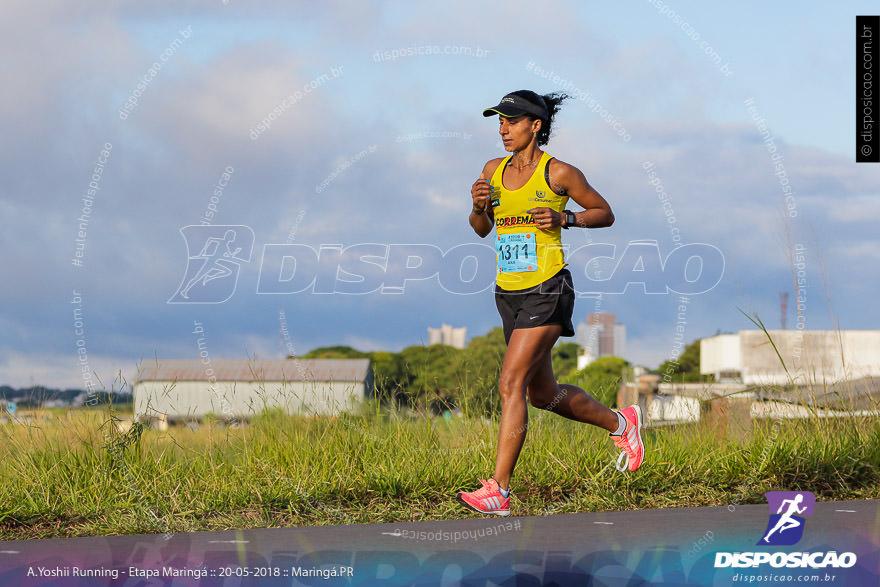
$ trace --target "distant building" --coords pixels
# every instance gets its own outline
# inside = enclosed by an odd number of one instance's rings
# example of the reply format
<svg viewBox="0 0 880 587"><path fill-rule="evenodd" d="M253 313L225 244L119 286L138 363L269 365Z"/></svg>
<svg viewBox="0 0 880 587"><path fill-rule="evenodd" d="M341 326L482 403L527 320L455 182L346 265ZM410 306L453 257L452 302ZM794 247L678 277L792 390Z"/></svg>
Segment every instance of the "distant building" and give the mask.
<svg viewBox="0 0 880 587"><path fill-rule="evenodd" d="M582 347L577 357L577 370L579 371L583 369L595 360L596 356L591 353L590 350Z"/></svg>
<svg viewBox="0 0 880 587"><path fill-rule="evenodd" d="M702 339L700 346L700 373L714 375L717 381L740 381L747 385L784 385L793 383L801 385L831 383L838 381L880 376L880 330L807 331L803 330L743 330L736 334L723 334Z"/></svg>
<svg viewBox="0 0 880 587"><path fill-rule="evenodd" d="M444 323L440 328L428 328L429 339L428 342L429 345L442 344L461 349L466 348L466 327L455 328Z"/></svg>
<svg viewBox="0 0 880 587"><path fill-rule="evenodd" d="M141 370L133 387L135 418L143 420L155 419L180 420L199 419L211 413L220 419L247 419L266 409L279 408L290 414L333 415L352 409L373 391L373 378L369 359L312 359L308 360L274 359L255 360L241 359L217 359L206 361L198 359L168 359L148 362Z"/></svg>
<svg viewBox="0 0 880 587"><path fill-rule="evenodd" d="M587 317L587 322L578 324L577 341L584 349L583 357L591 357L587 364L596 358L607 356L615 356L623 358L625 354L626 342L626 325L616 323L616 315L612 313L589 313ZM579 369L581 362L579 358Z"/></svg>

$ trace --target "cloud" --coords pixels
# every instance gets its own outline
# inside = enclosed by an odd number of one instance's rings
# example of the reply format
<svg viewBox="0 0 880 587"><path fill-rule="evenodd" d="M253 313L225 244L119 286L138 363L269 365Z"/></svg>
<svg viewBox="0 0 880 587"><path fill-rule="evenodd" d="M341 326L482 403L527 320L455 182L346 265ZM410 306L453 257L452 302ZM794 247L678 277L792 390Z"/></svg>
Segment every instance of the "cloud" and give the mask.
<svg viewBox="0 0 880 587"><path fill-rule="evenodd" d="M877 191L868 195L852 195L840 194L836 197L830 194L824 197L816 198L816 204L820 205L823 201L827 203L827 212L832 220L845 224L852 224L871 223L872 230L880 220L880 188Z"/></svg>
<svg viewBox="0 0 880 587"><path fill-rule="evenodd" d="M13 387L20 388L36 385L65 389L69 388L86 389L86 383L82 376L74 352L57 352L29 353L5 346L0 349L0 380ZM137 372L137 363L128 357L113 357L105 356L91 358L88 364L94 386L94 391L131 391L127 385L134 382Z"/></svg>
<svg viewBox="0 0 880 587"><path fill-rule="evenodd" d="M15 18L0 24L0 65L12 91L0 96L0 176L0 212L6 221L0 244L7 252L0 319L9 345L4 371L11 384L26 385L31 374L49 384L70 380L74 354L70 297L75 289L84 298L90 354L104 371L131 367L141 356L190 356L193 320L203 321L212 338L212 354L278 353L278 309L286 309L297 349L347 342L394 350L424 340L426 327L446 321L479 336L497 323L490 291L462 297L435 279L408 282L404 295L256 294L264 245L291 242L304 245L429 244L445 251L458 244L485 244L467 226L470 187L485 160L500 155L495 125L480 110L518 86L553 91L559 86L525 67L531 60L591 93L633 136L629 143L585 100L565 102L548 152L581 168L614 208L618 222L610 229L567 232L567 243L610 242L621 251L633 240L657 240L665 255L675 247L673 227L684 242L711 242L726 255L726 278L715 290L694 300L689 313L689 332L707 334L743 324L735 306L752 304L771 313L779 290L790 285L789 243L819 241L829 277L842 282L842 306L858 307L845 274L877 256L872 221L880 217L873 172L819 146L793 142L785 128L773 129L798 204L798 217L789 217L773 162L740 98L696 51L680 49L663 31L630 44L601 29L569 3L554 2L541 8L554 14L552 23L540 21L530 3L514 2L501 14L494 5L463 2L429 6L394 1L376 10L337 2L292 7L282 2L251 4L232 0L227 4L122 2L112 5L14 2ZM198 223L215 196L213 224L247 224L256 236L253 260L243 265L234 298L216 306L174 306L165 303L180 283L187 261L181 227ZM670 327L666 306L674 296L643 296L633 288L606 301L630 327L633 356L656 361L656 345ZM83 267L72 267L83 200L104 143L113 143L89 217ZM118 112L155 61L189 24L193 31L151 80L126 119ZM488 55L418 55L376 62L375 51L438 45L483 49ZM877 285L877 276L860 270L859 289ZM219 197L215 192L222 173L235 169ZM645 170L650 161L663 192ZM401 277L400 267L386 275L389 283ZM877 320L876 310L868 310L859 320ZM526 42L512 35L529 30Z"/></svg>

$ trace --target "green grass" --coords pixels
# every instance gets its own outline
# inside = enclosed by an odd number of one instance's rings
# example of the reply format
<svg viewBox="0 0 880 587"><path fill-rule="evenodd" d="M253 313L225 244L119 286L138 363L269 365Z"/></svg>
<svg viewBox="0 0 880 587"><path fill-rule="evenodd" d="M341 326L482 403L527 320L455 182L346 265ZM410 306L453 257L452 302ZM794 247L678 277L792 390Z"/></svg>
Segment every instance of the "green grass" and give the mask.
<svg viewBox="0 0 880 587"><path fill-rule="evenodd" d="M492 476L498 422L473 419L411 419L383 414L321 418L291 417L275 412L262 415L238 429L207 422L194 431L182 426L163 431L135 428L121 435L112 424L113 414L105 410L53 413L29 426L8 424L0 427L0 539L147 533L170 533L238 528L434 520L473 516L455 502L456 490L476 487L476 479ZM646 430L647 463L636 473L618 473L612 465L618 453L604 431L565 420L553 414L532 411L528 438L512 482L514 515L539 515L568 512L762 503L765 490L813 490L820 499L880 498L880 418L757 421L752 438L744 445L717 439L697 424Z"/></svg>

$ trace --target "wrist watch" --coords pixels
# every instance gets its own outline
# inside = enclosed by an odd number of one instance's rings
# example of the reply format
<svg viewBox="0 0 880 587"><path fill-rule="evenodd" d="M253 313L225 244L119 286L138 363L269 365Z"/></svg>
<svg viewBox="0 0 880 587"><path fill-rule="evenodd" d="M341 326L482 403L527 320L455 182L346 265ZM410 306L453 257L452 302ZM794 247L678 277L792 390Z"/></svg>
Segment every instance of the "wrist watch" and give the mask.
<svg viewBox="0 0 880 587"><path fill-rule="evenodd" d="M574 213L569 210L564 210L565 222L564 229L567 229L572 226L576 225L577 221Z"/></svg>

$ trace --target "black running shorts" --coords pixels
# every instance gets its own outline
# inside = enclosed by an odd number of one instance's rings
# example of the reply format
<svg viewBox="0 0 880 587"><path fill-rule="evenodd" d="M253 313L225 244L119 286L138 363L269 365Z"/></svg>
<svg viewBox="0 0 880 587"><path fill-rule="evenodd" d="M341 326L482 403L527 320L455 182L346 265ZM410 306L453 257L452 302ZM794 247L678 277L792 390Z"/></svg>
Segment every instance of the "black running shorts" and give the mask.
<svg viewBox="0 0 880 587"><path fill-rule="evenodd" d="M560 324L562 328L561 336L570 337L575 335L572 319L575 298L570 271L563 269L555 275L537 286L521 290L508 291L496 286L495 295L496 306L502 319L505 340L509 342L514 329L528 328L553 324Z"/></svg>

